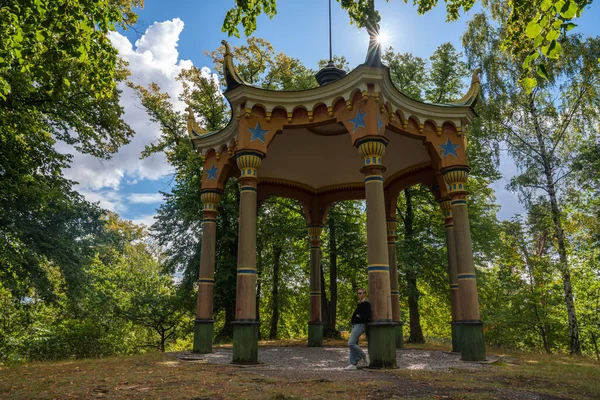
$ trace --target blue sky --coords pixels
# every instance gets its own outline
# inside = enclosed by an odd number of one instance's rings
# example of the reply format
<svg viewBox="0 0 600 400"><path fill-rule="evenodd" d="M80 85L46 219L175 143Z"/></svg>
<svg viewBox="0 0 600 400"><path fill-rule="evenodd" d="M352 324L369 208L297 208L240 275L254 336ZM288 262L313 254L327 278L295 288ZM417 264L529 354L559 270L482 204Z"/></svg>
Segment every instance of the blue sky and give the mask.
<svg viewBox="0 0 600 400"><path fill-rule="evenodd" d="M233 45L243 44L246 38L228 38L220 29L227 10L233 6L233 0L210 1L206 0L145 0L145 7L139 13L139 23L135 30L117 33L111 37L121 56L129 62L133 82L146 85L155 81L175 99L182 88L175 78L182 69L194 65L204 69L207 75L211 75L212 61L202 53L206 50L211 51L218 47L222 39L227 39ZM144 160L139 159L140 150L159 136L159 130L149 120L131 91L124 87L121 103L125 109L125 119L137 132L131 143L120 150L111 160L102 162L87 156L75 154L72 168L65 171L66 176L80 183L76 188L90 200L100 202L101 206L120 213L122 217L150 225L158 207L162 201L159 191L168 191L172 181L171 170L163 156L157 156ZM299 59L310 68L316 69L318 60L328 58L328 0L278 0L278 14L271 20L264 16L259 17L257 30L254 35L268 40L277 50ZM477 11L477 7L455 22L447 23L443 1L437 8L423 16L418 15L415 7L398 0L380 1L375 3L382 16L381 28L390 38L388 43L398 52L408 52L427 59L440 44L450 41L460 50L460 38L465 28L466 21ZM335 0L332 4L333 36L333 53L346 56L352 68L364 61L368 40L367 32L351 26L347 14ZM504 189L506 179L492 184L502 209L498 215L503 220L521 211L515 196ZM594 36L599 34L600 6L597 1L586 11L573 32ZM501 171L508 177L515 172L514 167L504 160ZM58 148L64 151L72 151L62 143ZM186 106L176 101L176 108L182 110Z"/></svg>

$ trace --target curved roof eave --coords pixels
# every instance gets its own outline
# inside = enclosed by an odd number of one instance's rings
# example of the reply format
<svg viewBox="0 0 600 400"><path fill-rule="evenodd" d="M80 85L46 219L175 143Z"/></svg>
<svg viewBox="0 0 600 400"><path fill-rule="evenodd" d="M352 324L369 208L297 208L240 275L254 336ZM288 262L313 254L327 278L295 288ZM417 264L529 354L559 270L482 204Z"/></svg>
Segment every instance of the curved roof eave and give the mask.
<svg viewBox="0 0 600 400"><path fill-rule="evenodd" d="M480 91L479 69L475 70L469 90L460 100L447 104L427 103L413 99L396 88L391 79L389 67L382 64L376 65L362 64L340 79L325 85L305 90L291 91L280 91L255 87L243 81L235 67L232 54L227 41L222 41L225 46L224 66L227 88L224 92L232 111L230 120L226 127L218 131L210 132L197 132L197 126L190 111L188 119L188 131L196 148L204 154L211 149L217 150L237 139L237 127L241 104L245 106L246 110L256 105L268 107L284 107L289 113L299 105L311 110L316 104L324 103L331 106L336 99L343 98L349 101L356 90L367 91L370 85L376 85L385 103L390 102L394 112L399 109L408 116L414 115L423 119L446 120L463 123L468 123L477 116L474 110Z"/></svg>
<svg viewBox="0 0 600 400"><path fill-rule="evenodd" d="M449 104L427 103L411 98L396 88L391 79L388 67L384 65L380 67L372 67L362 64L342 78L326 85L304 90L292 91L280 91L261 88L245 84L240 84L233 89L225 92L225 95L233 107L246 103L246 108L250 108L256 104L282 106L289 111L299 105L307 106L321 102L326 103L340 97L347 98L355 89L366 90L369 83L379 85L381 93L385 99L390 100L395 108L399 108L410 114L418 114L424 117L428 116L442 118L460 118L470 122L476 115L473 109L479 93L479 78L472 84L467 93L462 99Z"/></svg>

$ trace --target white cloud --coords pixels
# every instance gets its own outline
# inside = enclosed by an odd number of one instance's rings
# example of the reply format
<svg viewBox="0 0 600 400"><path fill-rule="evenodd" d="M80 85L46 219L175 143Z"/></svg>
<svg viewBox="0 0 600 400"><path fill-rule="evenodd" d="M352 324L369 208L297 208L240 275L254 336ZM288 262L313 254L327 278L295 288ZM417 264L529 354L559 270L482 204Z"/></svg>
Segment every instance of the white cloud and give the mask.
<svg viewBox="0 0 600 400"><path fill-rule="evenodd" d="M150 204L159 203L163 201L163 195L160 193L133 193L128 195L128 199L129 203L136 204Z"/></svg>
<svg viewBox="0 0 600 400"><path fill-rule="evenodd" d="M58 151L73 154L72 166L63 172L67 178L78 182L77 190L91 201L100 201L101 206L117 212L125 212L124 197L117 192L123 183L134 185L145 180L157 180L174 172L164 156L160 154L141 160L140 155L144 147L156 141L161 134L158 125L151 122L133 90L122 84L120 103L124 109L124 119L136 133L130 143L123 147L109 160L99 160L91 156L78 153L70 146L64 143L57 143ZM184 22L176 18L169 21L155 22L134 45L124 36L116 32L110 33L110 39L122 58L128 62L131 73L130 80L135 84L147 86L153 82L157 83L163 91L170 95L176 110L185 111L185 104L177 99L183 87L175 78L182 70L194 66L190 60L181 60L177 49L179 37L184 27ZM152 197L129 197L129 202L147 204L162 201L158 193ZM206 74L210 74L210 70L206 68Z"/></svg>
<svg viewBox="0 0 600 400"><path fill-rule="evenodd" d="M156 220L155 221L156 214L145 214L132 218L131 221L136 224L140 225L142 224L149 228Z"/></svg>
<svg viewBox="0 0 600 400"><path fill-rule="evenodd" d="M123 197L119 192L113 190L107 189L94 191L80 188L77 190L81 194L89 201L93 203L99 203L100 207L112 211L114 211L120 214L127 212L128 208L125 204Z"/></svg>

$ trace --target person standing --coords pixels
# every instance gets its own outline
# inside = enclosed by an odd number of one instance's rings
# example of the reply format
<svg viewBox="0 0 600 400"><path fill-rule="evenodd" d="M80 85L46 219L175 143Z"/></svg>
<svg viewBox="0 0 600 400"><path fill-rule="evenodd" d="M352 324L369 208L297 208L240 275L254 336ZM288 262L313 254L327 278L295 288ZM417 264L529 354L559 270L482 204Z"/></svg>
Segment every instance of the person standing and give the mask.
<svg viewBox="0 0 600 400"><path fill-rule="evenodd" d="M371 321L371 306L367 299L367 293L365 289L360 288L357 292L358 296L358 303L351 319L352 329L348 343L349 349L349 364L345 369L351 370L356 369L359 361L364 360L367 367L370 361L368 355L362 350L358 344L359 338L362 334L366 332L367 323Z"/></svg>

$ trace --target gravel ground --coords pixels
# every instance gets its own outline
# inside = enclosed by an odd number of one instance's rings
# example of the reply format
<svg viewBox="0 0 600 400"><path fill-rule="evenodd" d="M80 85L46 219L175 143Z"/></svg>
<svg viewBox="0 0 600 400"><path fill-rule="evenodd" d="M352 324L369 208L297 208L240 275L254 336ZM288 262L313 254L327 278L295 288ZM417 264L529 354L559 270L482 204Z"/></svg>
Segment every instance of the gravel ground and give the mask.
<svg viewBox="0 0 600 400"><path fill-rule="evenodd" d="M324 347L320 348L302 347L268 347L259 349L258 358L259 364L255 366L245 366L249 368L256 368L277 370L312 371L342 371L348 363L348 349L337 347ZM445 371L452 369L472 370L489 367L486 363L478 363L464 362L460 360L460 355L443 351L429 350L410 349L406 350L397 350L397 365L399 369L414 370ZM179 353L178 358L185 360L196 360L212 364L231 364L232 358L232 349L216 349L212 354L195 354L188 352Z"/></svg>

